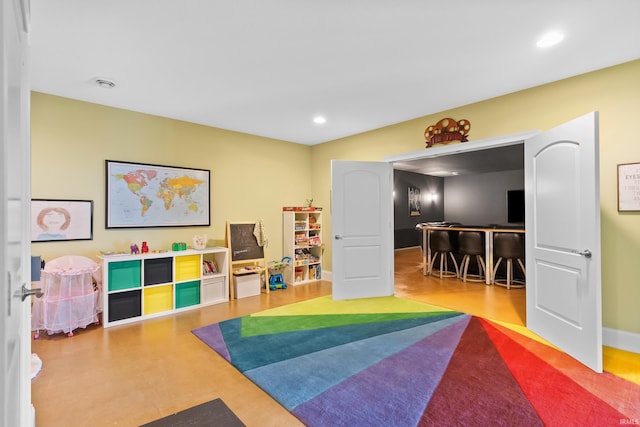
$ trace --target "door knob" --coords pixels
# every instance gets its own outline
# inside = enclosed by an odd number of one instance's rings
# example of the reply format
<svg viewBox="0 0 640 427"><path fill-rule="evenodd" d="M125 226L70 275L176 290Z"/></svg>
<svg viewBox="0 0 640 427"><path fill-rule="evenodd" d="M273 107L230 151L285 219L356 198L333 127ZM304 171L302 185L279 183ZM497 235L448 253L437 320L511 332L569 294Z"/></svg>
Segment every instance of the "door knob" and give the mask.
<svg viewBox="0 0 640 427"><path fill-rule="evenodd" d="M579 252L579 254L585 256L587 258L591 258L592 256L592 254L590 250L586 249L586 250Z"/></svg>
<svg viewBox="0 0 640 427"><path fill-rule="evenodd" d="M23 284L21 288L21 291L16 291L16 297L20 297L23 302L28 296L34 295L39 298L43 296L43 293L41 288L37 288L29 289Z"/></svg>
<svg viewBox="0 0 640 427"><path fill-rule="evenodd" d="M335 235L334 238L336 240L341 240L344 238L340 235Z"/></svg>
<svg viewBox="0 0 640 427"><path fill-rule="evenodd" d="M586 258L591 258L592 256L591 250L587 249L583 251L572 250L572 252L583 256Z"/></svg>

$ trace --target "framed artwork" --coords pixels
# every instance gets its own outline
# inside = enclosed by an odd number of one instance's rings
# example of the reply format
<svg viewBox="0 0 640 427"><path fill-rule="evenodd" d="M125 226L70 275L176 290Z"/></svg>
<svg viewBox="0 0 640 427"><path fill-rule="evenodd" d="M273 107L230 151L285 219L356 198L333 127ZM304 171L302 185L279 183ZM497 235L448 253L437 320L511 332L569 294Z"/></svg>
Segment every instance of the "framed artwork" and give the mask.
<svg viewBox="0 0 640 427"><path fill-rule="evenodd" d="M32 242L66 241L71 240L93 240L93 200L66 200L44 199L32 199L31 204L31 228Z"/></svg>
<svg viewBox="0 0 640 427"><path fill-rule="evenodd" d="M420 189L416 187L408 186L408 200L409 216L413 217L414 216L420 216L421 212L420 199Z"/></svg>
<svg viewBox="0 0 640 427"><path fill-rule="evenodd" d="M125 228L205 226L210 226L210 170L128 162L105 160L106 202L106 229Z"/></svg>
<svg viewBox="0 0 640 427"><path fill-rule="evenodd" d="M619 164L617 173L618 177L618 211L640 211L640 163L631 163L629 164Z"/></svg>

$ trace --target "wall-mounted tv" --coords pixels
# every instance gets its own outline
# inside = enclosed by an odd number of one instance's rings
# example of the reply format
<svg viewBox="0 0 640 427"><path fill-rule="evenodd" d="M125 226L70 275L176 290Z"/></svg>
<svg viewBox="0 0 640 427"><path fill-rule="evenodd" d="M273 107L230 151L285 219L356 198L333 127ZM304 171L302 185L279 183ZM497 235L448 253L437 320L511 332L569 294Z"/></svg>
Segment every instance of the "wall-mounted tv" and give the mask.
<svg viewBox="0 0 640 427"><path fill-rule="evenodd" d="M525 194L524 190L507 190L507 219L508 223L524 223L525 219Z"/></svg>

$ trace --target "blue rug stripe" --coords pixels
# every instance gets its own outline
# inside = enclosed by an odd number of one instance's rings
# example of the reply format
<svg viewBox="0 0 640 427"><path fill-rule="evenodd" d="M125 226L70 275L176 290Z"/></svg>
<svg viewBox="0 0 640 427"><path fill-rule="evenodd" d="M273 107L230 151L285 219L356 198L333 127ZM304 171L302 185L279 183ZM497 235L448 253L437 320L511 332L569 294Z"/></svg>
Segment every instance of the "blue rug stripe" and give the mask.
<svg viewBox="0 0 640 427"><path fill-rule="evenodd" d="M379 425L383 420L386 426L417 426L428 402L440 383L458 343L472 318L467 316L454 324L431 335L402 351L391 356L329 389L315 398L295 408L292 413L307 425L318 425L354 427L361 426L366 427ZM379 390L389 390L383 394ZM322 424L318 424L317 420L322 420Z"/></svg>
<svg viewBox="0 0 640 427"><path fill-rule="evenodd" d="M466 326L469 316L458 316L419 326L370 338L358 340L318 352L308 354L244 372L246 376L260 386L289 410L315 397L344 380L397 353L435 333L444 329L448 330L455 324L462 323ZM456 327L453 332L448 332L447 335L455 335ZM304 378L304 384L300 383L300 378ZM333 366L333 369L326 369L326 366ZM352 357L355 353L359 357ZM319 334L323 333L320 329Z"/></svg>
<svg viewBox="0 0 640 427"><path fill-rule="evenodd" d="M450 312L439 316L375 323L342 326L336 327L248 337L241 336L241 319L234 319L220 323L220 327L233 364L242 372L285 360L352 342L439 321L447 318L463 316L460 312ZM284 353L282 349L288 349Z"/></svg>

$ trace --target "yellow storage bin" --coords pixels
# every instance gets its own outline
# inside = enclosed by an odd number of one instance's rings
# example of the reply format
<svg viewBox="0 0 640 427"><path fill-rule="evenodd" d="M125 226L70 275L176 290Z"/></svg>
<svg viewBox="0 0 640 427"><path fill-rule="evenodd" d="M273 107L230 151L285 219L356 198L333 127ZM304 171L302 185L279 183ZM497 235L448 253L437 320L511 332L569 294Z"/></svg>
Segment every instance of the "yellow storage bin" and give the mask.
<svg viewBox="0 0 640 427"><path fill-rule="evenodd" d="M194 255L176 256L175 259L175 281L178 282L196 280L200 278L202 266L201 265L201 258L199 254Z"/></svg>
<svg viewBox="0 0 640 427"><path fill-rule="evenodd" d="M169 311L173 309L173 285L163 285L161 286L145 287L144 292L144 315L148 315L165 311Z"/></svg>

